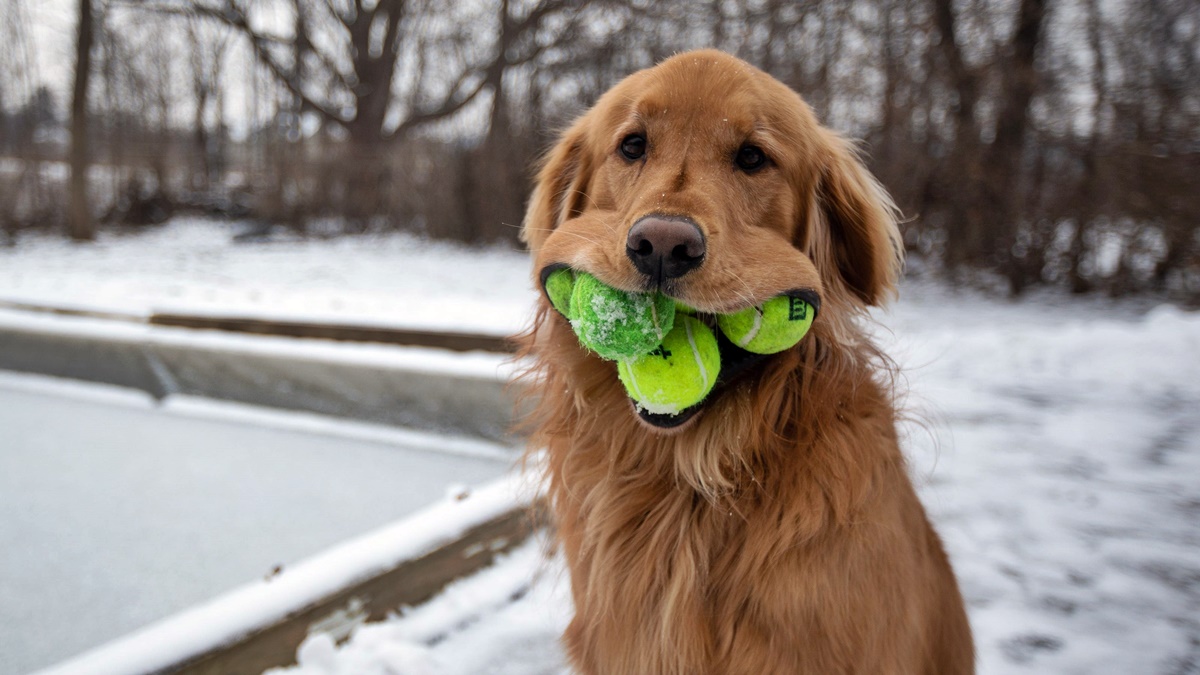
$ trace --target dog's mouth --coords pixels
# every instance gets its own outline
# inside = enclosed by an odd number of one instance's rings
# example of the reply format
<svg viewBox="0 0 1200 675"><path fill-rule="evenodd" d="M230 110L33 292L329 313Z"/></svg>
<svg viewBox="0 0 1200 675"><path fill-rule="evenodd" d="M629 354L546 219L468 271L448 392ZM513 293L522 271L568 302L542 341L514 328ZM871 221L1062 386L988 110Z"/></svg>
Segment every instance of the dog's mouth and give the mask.
<svg viewBox="0 0 1200 675"><path fill-rule="evenodd" d="M721 321L716 313L688 309L687 314L702 323L710 330L716 341L719 361L719 369L711 389L700 401L687 407L671 412L657 411L630 396L629 401L634 413L638 419L652 429L665 433L673 433L684 429L718 398L749 373L774 356L750 351L734 343L720 327ZM540 284L551 305L565 317L571 312L562 306L563 296L559 295L559 304L555 304L555 296L546 285L552 273L570 266L558 263L544 267L540 273ZM815 317L820 305L820 296L815 290L799 288L780 294L803 300L811 306ZM685 307L682 300L675 298L674 288L667 287L658 290ZM697 349L696 343L692 342L692 350ZM690 330L687 339L692 340ZM698 363L702 357L697 356Z"/></svg>
<svg viewBox="0 0 1200 675"><path fill-rule="evenodd" d="M772 356L750 352L736 345L723 334L717 326L715 315L697 314L698 318L713 329L717 340L720 355L721 367L712 391L700 402L674 413L657 413L651 412L642 407L633 398L628 399L636 415L641 421L657 430L672 432L679 431L685 428L725 391Z"/></svg>

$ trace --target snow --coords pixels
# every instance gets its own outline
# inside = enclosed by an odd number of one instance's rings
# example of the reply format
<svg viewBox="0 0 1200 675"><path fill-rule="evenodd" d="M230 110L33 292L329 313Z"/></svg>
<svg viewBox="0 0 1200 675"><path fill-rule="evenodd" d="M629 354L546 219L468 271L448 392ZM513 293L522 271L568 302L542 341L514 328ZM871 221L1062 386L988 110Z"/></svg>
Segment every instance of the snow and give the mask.
<svg viewBox="0 0 1200 675"><path fill-rule="evenodd" d="M180 416L215 419L309 435L399 446L409 449L510 463L520 456L521 449L473 437L461 437L372 423L335 419L312 413L262 408L254 406L184 395L171 395L159 405L165 410ZM469 486L462 483L449 483L446 488L447 495L462 495L470 492Z"/></svg>
<svg viewBox="0 0 1200 675"><path fill-rule="evenodd" d="M936 288L928 295L950 303L928 303L921 295L900 304L887 319L896 328L889 350L905 365L910 408L920 423L907 424L908 445L922 497L950 551L968 603L984 673L1181 673L1200 669L1200 373L1200 316L1163 305L1141 316L1111 316L1112 311L949 297ZM926 308L946 317L930 323Z"/></svg>
<svg viewBox="0 0 1200 675"><path fill-rule="evenodd" d="M487 570L452 584L435 601L416 608L405 608L396 619L360 627L349 642L338 650L329 634L313 634L298 648L297 667L267 671L272 675L532 675L566 672L556 640L570 616L569 598L560 560L545 558L546 540L536 537L502 558Z"/></svg>
<svg viewBox="0 0 1200 675"><path fill-rule="evenodd" d="M96 245L80 246L55 236L25 235L14 249L0 248L0 300L145 315L155 312L248 316L274 319L341 322L373 326L399 326L446 330L463 329L502 335L514 333L527 322L535 295L525 253L503 248L475 249L423 240L403 233L358 236L324 240L290 238L282 234L267 242L231 243L231 236L245 228L207 219L182 218L134 236L103 233Z"/></svg>
<svg viewBox="0 0 1200 675"><path fill-rule="evenodd" d="M340 342L158 326L141 323L13 310L0 307L0 330L6 329L85 338L105 342L132 342L181 348L286 358L315 362L350 365L365 365L415 372L452 375L489 380L505 380L511 376L513 365L508 355L480 352L459 353L430 348L414 347L397 348L386 344Z"/></svg>
<svg viewBox="0 0 1200 675"><path fill-rule="evenodd" d="M877 315L876 336L904 369L898 384L909 420L901 430L920 494L948 548L967 599L983 674L1200 673L1200 316L1171 307L1041 294L1014 303L934 283L905 281L898 304ZM473 250L394 236L231 245L228 226L187 219L139 237L106 237L98 247L80 247L37 237L24 237L15 250L0 250L0 300L79 306L142 315L162 309L510 333L526 322L535 297L525 255L502 249ZM463 581L428 605L403 611L392 621L360 628L344 646L316 636L300 649L298 673L560 673L565 667L556 639L571 614L561 559L540 555L546 542L533 542L489 571ZM109 556L111 545L93 538L54 556L74 571L71 561ZM362 345L343 347L338 358L368 362L384 354ZM189 333L130 325L153 339L193 340ZM458 493L462 486L442 480L427 499ZM209 403L168 400L168 415ZM46 640L63 640L63 631L50 624L39 627ZM72 475L71 461L56 459L58 469ZM269 353L276 345L242 337ZM323 354L334 346L314 344L309 348ZM96 427L97 440L116 432Z"/></svg>
<svg viewBox="0 0 1200 675"><path fill-rule="evenodd" d="M339 440L401 446L405 448L510 463L523 451L519 448L472 437L460 437L392 426L330 417L314 413L278 409L177 394L158 401L138 390L90 384L49 377L0 371L0 389L17 392L129 407L144 407L149 405L178 417L253 426ZM450 494L463 494L469 492L469 486L462 483L451 483L446 487Z"/></svg>
<svg viewBox="0 0 1200 675"><path fill-rule="evenodd" d="M1064 304L1053 298L1014 304L925 284L909 284L894 309L876 314L878 336L905 370L900 384L910 419L903 429L918 489L951 554L970 611L982 674L1200 673L1200 412L1200 316L1165 306L1143 313L1124 305ZM384 623L361 628L339 649L328 638L314 637L298 651L299 665L281 675L464 673L567 673L557 639L572 614L562 560L534 555L531 550L517 554L434 601ZM497 608L494 600L507 592L517 597ZM428 615L439 617L433 630L424 624Z"/></svg>
<svg viewBox="0 0 1200 675"><path fill-rule="evenodd" d="M0 551L0 673L28 673L270 573L279 564L287 580L295 562L364 531L383 526L444 497L447 486L491 481L510 470L515 456L508 449L476 440L447 438L300 413L282 412L179 398L159 406L147 395L132 390L0 372ZM235 622L226 614L210 622L211 630L232 630L257 614L239 611ZM338 565L324 585L337 586L354 567ZM423 538L448 536L455 529L449 526ZM295 584L282 597L303 598ZM207 633L190 631L197 641Z"/></svg>
<svg viewBox="0 0 1200 675"><path fill-rule="evenodd" d="M184 659L280 619L360 580L367 579L457 538L472 527L528 503L530 497L525 484L513 476L491 484L462 499L443 500L407 518L341 544L268 578L252 583L64 663L40 672L39 675L65 675L82 672L97 675L159 672Z"/></svg>

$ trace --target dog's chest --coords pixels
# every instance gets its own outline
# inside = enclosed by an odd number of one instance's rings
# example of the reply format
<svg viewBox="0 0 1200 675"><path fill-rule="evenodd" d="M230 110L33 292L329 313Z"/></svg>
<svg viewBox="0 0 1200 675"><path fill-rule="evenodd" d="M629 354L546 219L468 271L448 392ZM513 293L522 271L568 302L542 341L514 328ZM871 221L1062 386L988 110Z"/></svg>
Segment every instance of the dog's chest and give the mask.
<svg viewBox="0 0 1200 675"><path fill-rule="evenodd" d="M582 592L576 600L590 606L577 607L577 615L591 617L596 624L588 627L589 639L610 645L626 644L642 655L654 653L661 659L659 672L704 672L718 650L717 625L721 618L734 615L745 599L734 592L748 586L734 582L730 562L745 539L739 515L671 485L656 497L610 491L582 515L585 536L579 551ZM616 667L610 672L626 672Z"/></svg>

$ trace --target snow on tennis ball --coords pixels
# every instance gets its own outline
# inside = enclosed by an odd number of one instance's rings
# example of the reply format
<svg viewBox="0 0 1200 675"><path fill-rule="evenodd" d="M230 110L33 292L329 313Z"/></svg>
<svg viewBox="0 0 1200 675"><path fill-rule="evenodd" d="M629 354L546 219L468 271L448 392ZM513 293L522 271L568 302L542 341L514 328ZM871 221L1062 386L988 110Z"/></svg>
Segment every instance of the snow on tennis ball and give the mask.
<svg viewBox="0 0 1200 675"><path fill-rule="evenodd" d="M675 314L674 300L657 293L631 293L608 287L589 273L576 273L567 315L581 344L603 358L614 360L632 358L648 353L660 344L673 326Z"/></svg>
<svg viewBox="0 0 1200 675"><path fill-rule="evenodd" d="M720 368L720 352L716 336L703 322L689 315L680 314L676 318L675 325L656 349L640 357L618 361L618 375L628 394L642 410L656 414L676 414L702 401L713 390Z"/></svg>
<svg viewBox="0 0 1200 675"><path fill-rule="evenodd" d="M759 305L731 314L718 316L718 325L729 340L745 350L759 354L775 354L796 345L806 334L810 328L816 313L815 308L803 299L781 294Z"/></svg>

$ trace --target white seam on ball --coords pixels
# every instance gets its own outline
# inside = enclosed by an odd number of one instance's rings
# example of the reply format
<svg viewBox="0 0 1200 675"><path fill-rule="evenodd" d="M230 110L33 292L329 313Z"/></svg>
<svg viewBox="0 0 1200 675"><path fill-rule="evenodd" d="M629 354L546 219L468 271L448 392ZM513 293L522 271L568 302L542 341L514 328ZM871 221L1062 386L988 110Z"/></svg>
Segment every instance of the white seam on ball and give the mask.
<svg viewBox="0 0 1200 675"><path fill-rule="evenodd" d="M702 378L704 390L708 388L708 375L707 370L699 353L689 321L685 321L685 327L689 343L695 360L698 366Z"/></svg>
<svg viewBox="0 0 1200 675"><path fill-rule="evenodd" d="M640 405L646 398L638 384L637 379L631 366L632 366L634 359L631 359L625 362L626 372L630 382L634 390L635 397Z"/></svg>
<svg viewBox="0 0 1200 675"><path fill-rule="evenodd" d="M755 313L754 323L751 328L743 338L738 342L738 346L744 349L750 344L760 330L763 322L763 310L758 307L754 307Z"/></svg>
<svg viewBox="0 0 1200 675"><path fill-rule="evenodd" d="M660 318L657 311L657 303L652 300L651 302L652 320L654 325L657 338L661 341L665 337L663 332Z"/></svg>

